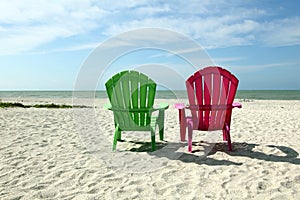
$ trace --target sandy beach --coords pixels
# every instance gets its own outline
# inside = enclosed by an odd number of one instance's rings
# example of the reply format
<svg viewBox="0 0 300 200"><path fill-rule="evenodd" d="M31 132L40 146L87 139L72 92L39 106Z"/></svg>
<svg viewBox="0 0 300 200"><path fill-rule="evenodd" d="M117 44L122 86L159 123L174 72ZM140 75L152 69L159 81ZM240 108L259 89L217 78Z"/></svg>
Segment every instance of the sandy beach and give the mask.
<svg viewBox="0 0 300 200"><path fill-rule="evenodd" d="M243 109L234 109L232 117L231 134L233 145L233 152L228 152L226 143L222 142L221 131L209 134L205 132L195 131L194 136L195 148L200 150L195 153L188 153L187 144L179 141L179 133L178 112L173 105L181 100L169 99L160 100L156 102L167 102L170 106L165 115L165 141L159 141L157 133L158 150L154 152L149 152L150 133L123 133L123 142L118 142L117 151L111 152L114 130L112 112L101 109L103 104L109 102L105 99L99 99L95 101L96 108L50 109L42 108L0 108L0 199L181 199L300 199L300 121L300 101L281 101L267 100L239 101L243 104ZM59 103L72 104L72 99L17 99L24 104L45 103ZM9 99L2 99L3 102L17 100Z"/></svg>

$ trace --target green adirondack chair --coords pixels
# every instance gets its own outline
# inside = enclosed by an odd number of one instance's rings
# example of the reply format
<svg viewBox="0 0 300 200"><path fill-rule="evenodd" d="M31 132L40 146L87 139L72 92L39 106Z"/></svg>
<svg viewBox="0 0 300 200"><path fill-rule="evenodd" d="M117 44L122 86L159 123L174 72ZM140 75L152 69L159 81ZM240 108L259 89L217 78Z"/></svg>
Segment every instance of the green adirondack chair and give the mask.
<svg viewBox="0 0 300 200"><path fill-rule="evenodd" d="M117 141L121 139L121 131L151 131L151 139L152 151L156 151L155 132L157 125L159 130L160 140L163 140L164 132L164 111L170 106L166 103L162 104L157 108L153 108L156 91L156 83L154 82L144 74L134 71L123 71L110 78L105 84L110 103L110 105L105 105L105 109L113 110L115 129L113 145L113 151L116 150ZM159 111L157 116L152 115L154 111Z"/></svg>

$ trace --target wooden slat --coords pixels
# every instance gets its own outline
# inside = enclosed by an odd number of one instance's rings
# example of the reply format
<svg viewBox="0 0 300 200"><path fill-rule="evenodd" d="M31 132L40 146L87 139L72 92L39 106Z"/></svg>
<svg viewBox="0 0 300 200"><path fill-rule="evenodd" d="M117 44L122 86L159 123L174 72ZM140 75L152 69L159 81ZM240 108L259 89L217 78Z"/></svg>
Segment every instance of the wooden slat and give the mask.
<svg viewBox="0 0 300 200"><path fill-rule="evenodd" d="M148 77L144 76L146 75L140 74L140 104L140 108L146 108L147 93ZM145 126L145 122L146 114L144 113L140 113L140 126Z"/></svg>
<svg viewBox="0 0 300 200"><path fill-rule="evenodd" d="M123 108L125 108L123 98L122 99L123 94L121 88L121 74L119 73L112 78L114 87L113 86L112 102L112 106ZM117 112L115 113L114 113L117 120L119 122L123 122L121 123L120 123L120 127L123 127L124 123L127 119L128 118L124 116L124 114Z"/></svg>
<svg viewBox="0 0 300 200"><path fill-rule="evenodd" d="M129 109L132 108L131 104L131 100L130 83L130 72L126 71L119 73L121 74L121 78L120 80L122 89L124 105L125 109ZM126 112L126 113L121 114L125 117L122 117L125 119L125 123L130 124L129 126L132 126L134 123L134 118L133 113Z"/></svg>
<svg viewBox="0 0 300 200"><path fill-rule="evenodd" d="M131 101L130 86L129 87L130 81L129 82L130 78L130 73L124 73L123 71L121 79L121 84L123 96L124 103L124 107L129 109L130 107L131 109Z"/></svg>
<svg viewBox="0 0 300 200"><path fill-rule="evenodd" d="M195 91L197 100L197 104L195 105L203 105L203 86L202 81L203 83L202 75L198 72L197 71L194 75L195 79ZM193 120L194 126L195 129L197 125L197 128L202 127L203 127L203 110L199 109L198 112L198 117L194 118L198 121Z"/></svg>
<svg viewBox="0 0 300 200"><path fill-rule="evenodd" d="M203 78L204 80L204 104L207 105L211 105L211 101L212 85L212 75L210 74L204 74ZM204 113L204 127L206 130L209 126L210 118L210 110L205 110Z"/></svg>
<svg viewBox="0 0 300 200"><path fill-rule="evenodd" d="M232 104L233 103L237 88L238 83L238 79L233 75L230 72L226 71L224 72L224 76L228 78L230 80L228 88L228 95L227 102L228 104Z"/></svg>
<svg viewBox="0 0 300 200"><path fill-rule="evenodd" d="M225 76L221 76L223 77L222 85L222 89L220 99L220 104L227 104L228 91L229 83L230 80ZM226 116L226 111L222 111L221 113L220 111L219 118L219 126L222 126L224 124Z"/></svg>
<svg viewBox="0 0 300 200"><path fill-rule="evenodd" d="M139 92L139 76L138 72L132 71L131 72L131 90L132 98L131 96L132 100L132 108L136 108L135 109L139 108L138 104ZM134 113L134 121L136 125L139 125L139 115L138 113Z"/></svg>
<svg viewBox="0 0 300 200"><path fill-rule="evenodd" d="M193 75L186 81L186 85L187 91L189 102L190 105L196 105L197 103L195 97L195 89L194 85L195 81L195 74ZM197 116L196 111L192 110L191 109L191 114L194 121L193 121L195 126L196 126L198 117Z"/></svg>
<svg viewBox="0 0 300 200"><path fill-rule="evenodd" d="M112 99L113 87L113 81L114 80L110 79L105 83L106 90L108 95L108 97L111 103Z"/></svg>
<svg viewBox="0 0 300 200"><path fill-rule="evenodd" d="M153 107L154 103L155 96L156 92L156 85L150 78L148 81L148 95L147 106L145 106L149 109ZM150 113L147 113L146 118L146 125L149 125L151 120L150 117Z"/></svg>
<svg viewBox="0 0 300 200"><path fill-rule="evenodd" d="M219 71L220 70L215 69L214 73L213 74L213 82L212 89L213 87L212 96L212 105L219 105L220 89L221 75ZM217 121L217 116L219 112L218 110L213 109L211 113L211 123L210 128L214 129L217 125L218 119Z"/></svg>
<svg viewBox="0 0 300 200"><path fill-rule="evenodd" d="M219 89L219 94L218 105L225 105L225 104L221 102L225 102L226 96L224 93L225 92L223 86L223 78L221 74L220 76L220 80L219 78L220 82L219 87L218 91ZM221 117L223 116L224 110L219 110L216 112L215 119L215 127L222 128L221 125L222 127Z"/></svg>
<svg viewBox="0 0 300 200"><path fill-rule="evenodd" d="M224 76L225 76L230 80L229 82L228 91L227 102L228 104L232 104L234 100L238 84L238 79L233 75L230 72L226 71L225 73L224 71ZM226 118L225 120L230 127L231 118L232 110L233 109L228 109L226 112Z"/></svg>

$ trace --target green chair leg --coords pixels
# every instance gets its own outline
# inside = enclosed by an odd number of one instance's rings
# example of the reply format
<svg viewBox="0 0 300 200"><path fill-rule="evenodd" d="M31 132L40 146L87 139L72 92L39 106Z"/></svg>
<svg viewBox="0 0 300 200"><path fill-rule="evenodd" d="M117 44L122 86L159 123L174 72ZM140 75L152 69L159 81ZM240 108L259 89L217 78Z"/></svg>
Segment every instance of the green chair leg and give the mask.
<svg viewBox="0 0 300 200"><path fill-rule="evenodd" d="M122 136L120 129L117 134L117 140L120 141L121 141L121 134Z"/></svg>
<svg viewBox="0 0 300 200"><path fill-rule="evenodd" d="M117 125L115 129L114 138L113 145L113 149L111 150L115 151L116 150L117 142L117 141L121 139L121 130L119 130L119 125Z"/></svg>
<svg viewBox="0 0 300 200"><path fill-rule="evenodd" d="M164 127L161 127L159 131L160 140L163 140L164 138Z"/></svg>
<svg viewBox="0 0 300 200"><path fill-rule="evenodd" d="M164 110L160 110L159 113L158 119L156 120L158 120L158 124L159 132L160 140L163 140L164 138L164 113L165 115Z"/></svg>
<svg viewBox="0 0 300 200"><path fill-rule="evenodd" d="M155 135L155 131L152 130L151 133L151 141L152 151L155 151L156 149Z"/></svg>

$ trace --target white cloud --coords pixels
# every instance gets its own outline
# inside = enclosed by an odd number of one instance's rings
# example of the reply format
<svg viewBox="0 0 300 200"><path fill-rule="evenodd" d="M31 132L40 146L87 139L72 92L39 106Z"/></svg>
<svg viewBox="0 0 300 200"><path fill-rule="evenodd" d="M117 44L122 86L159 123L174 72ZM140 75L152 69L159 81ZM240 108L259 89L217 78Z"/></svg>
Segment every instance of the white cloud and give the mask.
<svg viewBox="0 0 300 200"><path fill-rule="evenodd" d="M150 6L140 7L135 10L135 13L142 16L150 16L158 14L162 14L170 11L170 7L168 5L165 5L161 6L154 6L156 7Z"/></svg>
<svg viewBox="0 0 300 200"><path fill-rule="evenodd" d="M129 8L134 8L142 6L144 6L148 5L151 1L147 0L117 0L113 2L110 0L102 0L100 1L94 0L93 3L98 6L101 7L105 8L106 10L113 11L118 11L123 10L123 11Z"/></svg>
<svg viewBox="0 0 300 200"><path fill-rule="evenodd" d="M38 1L32 0L21 1L17 0L12 0L8 1L1 1L0 4L1 11L0 14L0 22L7 24L20 24L29 25L33 23L37 23L56 22L67 19L79 20L93 18L92 16L104 14L104 11L97 7L92 4L92 1L86 0L81 1L79 0L64 0L55 2L51 1L43 0Z"/></svg>
<svg viewBox="0 0 300 200"><path fill-rule="evenodd" d="M116 24L109 27L106 32L107 35L116 35L123 32L134 29L146 27L161 27L168 28L174 31L177 31L197 40L202 45L206 48L211 47L223 47L230 46L251 44L254 37L250 32L253 31L260 25L255 22L250 20L246 20L241 22L231 22L232 18L229 16L227 17L220 18L214 17L209 17L204 19L199 17L191 17L190 19L184 18L178 18L176 19L167 17L153 18L148 18L141 20L133 20L120 25Z"/></svg>
<svg viewBox="0 0 300 200"><path fill-rule="evenodd" d="M213 58L213 60L216 64L219 63L225 63L229 62L230 64L230 62L239 61L244 59L246 58L238 57L216 57L218 58Z"/></svg>
<svg viewBox="0 0 300 200"><path fill-rule="evenodd" d="M20 53L32 50L41 45L46 44L60 38L65 38L87 33L99 26L96 22L107 13L101 9L92 5L92 3L88 1L60 1L60 3L55 3L48 1L33 1L35 0L19 1L14 0L10 1L0 1L0 41L1 45L0 50L0 54L7 54Z"/></svg>
<svg viewBox="0 0 300 200"><path fill-rule="evenodd" d="M282 21L280 14L270 12L270 8L260 6L259 4L235 1L234 2L222 1L215 2L209 1L189 1L187 2L177 1L173 3L166 4L161 2L161 9L166 8L165 13L160 16L153 14L143 18L138 11L143 9L154 10L159 10L157 4L145 5L136 9L131 10L134 17L127 20L118 21L105 29L105 33L110 36L115 35L129 30L146 27L153 27L166 28L183 33L195 39L205 48L217 48L230 46L249 45L269 45L273 46L296 45L300 43L299 35L300 23L297 17L292 16Z"/></svg>
<svg viewBox="0 0 300 200"><path fill-rule="evenodd" d="M270 63L266 64L252 65L240 65L242 66L230 65L229 67L230 69L237 72L244 73L256 71L259 71L270 68L282 67L291 66L298 66L300 63L299 61L296 61L292 62L288 62Z"/></svg>
<svg viewBox="0 0 300 200"><path fill-rule="evenodd" d="M284 19L277 17L275 20L276 13L270 13L269 9L258 4L241 1L227 2L229 1L200 1L193 0L187 1L177 1L167 2L159 0L150 1L146 0L138 1L131 0L117 1L112 2L107 0L100 1L90 0L68 0L54 1L43 0L39 1L31 0L22 1L16 0L0 1L0 54L4 54L19 53L34 50L42 45L46 45L59 39L74 37L82 38L81 42L77 40L73 48L68 44L67 49L76 49L80 46L85 48L89 47L85 43L93 43L129 30L149 27L166 28L183 33L196 40L205 48L217 48L230 46L249 45L262 45L275 46L296 45L300 44L300 21L299 17L291 16ZM84 41L86 38L92 38L92 40ZM155 39L159 40L160 36ZM62 46L61 49L66 48Z"/></svg>
<svg viewBox="0 0 300 200"><path fill-rule="evenodd" d="M299 45L300 43L300 17L295 17L297 18L289 18L276 20L262 24L261 31L262 32L261 39L266 45L273 46L282 46L295 45Z"/></svg>

